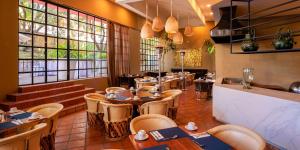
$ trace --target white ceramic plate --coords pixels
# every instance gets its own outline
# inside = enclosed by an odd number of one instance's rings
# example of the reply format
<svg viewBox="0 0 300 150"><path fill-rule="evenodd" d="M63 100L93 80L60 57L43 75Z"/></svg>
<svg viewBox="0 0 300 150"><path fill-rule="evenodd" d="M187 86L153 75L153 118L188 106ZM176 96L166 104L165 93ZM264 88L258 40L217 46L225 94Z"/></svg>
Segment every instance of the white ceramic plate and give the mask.
<svg viewBox="0 0 300 150"><path fill-rule="evenodd" d="M194 131L198 129L198 127L196 126L194 126L194 129L191 129L187 127L189 126L185 125L185 127L187 130Z"/></svg>
<svg viewBox="0 0 300 150"><path fill-rule="evenodd" d="M134 136L135 140L141 141L146 140L150 137L148 136L150 135L146 134L145 135L142 139L137 136L137 134Z"/></svg>

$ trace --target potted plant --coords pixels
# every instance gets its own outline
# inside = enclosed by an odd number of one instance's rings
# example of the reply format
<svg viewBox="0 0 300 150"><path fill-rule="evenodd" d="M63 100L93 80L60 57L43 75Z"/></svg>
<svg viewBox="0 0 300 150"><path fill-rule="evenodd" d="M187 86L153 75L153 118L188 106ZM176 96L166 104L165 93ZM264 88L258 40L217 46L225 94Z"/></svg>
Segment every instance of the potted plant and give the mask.
<svg viewBox="0 0 300 150"><path fill-rule="evenodd" d="M274 47L276 50L285 49L292 49L294 44L296 44L296 42L294 40L291 29L288 28L287 31L283 31L284 28L280 28L277 33L272 43Z"/></svg>

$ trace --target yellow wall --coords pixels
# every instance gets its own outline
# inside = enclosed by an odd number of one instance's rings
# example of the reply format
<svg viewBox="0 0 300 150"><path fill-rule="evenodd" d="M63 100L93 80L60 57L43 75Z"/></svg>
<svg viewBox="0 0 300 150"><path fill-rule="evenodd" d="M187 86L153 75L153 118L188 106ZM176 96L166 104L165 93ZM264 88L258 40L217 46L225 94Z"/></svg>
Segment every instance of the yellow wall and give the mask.
<svg viewBox="0 0 300 150"><path fill-rule="evenodd" d="M112 1L108 0L51 0L51 1L71 7L76 8L83 11L108 19L108 20L116 22L126 26L134 28L138 28L138 19L140 19L140 17L124 8Z"/></svg>
<svg viewBox="0 0 300 150"><path fill-rule="evenodd" d="M0 42L1 48L0 63L0 67L2 71L0 75L0 100L5 98L6 94L16 92L18 87L18 0L0 0L0 17L1 21L0 26ZM132 28L138 28L139 17L133 13L127 10L111 1L107 0L53 0L65 5L76 8L83 11L91 13L96 15ZM107 78L97 78L93 80L89 79L77 81L79 83L83 83L90 87L94 87L98 90L103 90L107 85Z"/></svg>
<svg viewBox="0 0 300 150"><path fill-rule="evenodd" d="M1 72L0 77L0 100L4 98L7 93L15 92L17 90L18 84L18 8L18 1L16 0L1 0L0 3L0 20L1 18L0 27L0 44L1 46L0 63Z"/></svg>
<svg viewBox="0 0 300 150"><path fill-rule="evenodd" d="M299 66L300 62L300 52L286 53L261 54L253 54L249 55L241 54L230 54L230 44L216 44L216 56L215 54L216 61L216 73L218 82L220 82L223 77L233 77L242 78L242 69L246 67L250 67L254 68L254 74L255 78L254 82L262 84L277 85L281 86L287 89L291 83L295 81L300 81L300 70ZM234 48L235 50L240 49L240 45L236 45Z"/></svg>

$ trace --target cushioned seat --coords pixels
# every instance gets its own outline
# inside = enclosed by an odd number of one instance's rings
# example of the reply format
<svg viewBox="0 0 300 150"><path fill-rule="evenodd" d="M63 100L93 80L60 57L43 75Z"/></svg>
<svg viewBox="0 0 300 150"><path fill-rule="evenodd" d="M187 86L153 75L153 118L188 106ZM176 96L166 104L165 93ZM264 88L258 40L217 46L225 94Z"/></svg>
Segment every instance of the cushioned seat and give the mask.
<svg viewBox="0 0 300 150"><path fill-rule="evenodd" d="M41 143L42 143L43 149L55 149L54 145L55 141L55 136L58 122L59 114L63 109L64 108L62 104L56 103L48 103L50 104L45 104L34 107L26 111L31 112L36 112L44 116L46 119L47 126L45 131L44 136Z"/></svg>
<svg viewBox="0 0 300 150"><path fill-rule="evenodd" d="M3 150L39 150L41 149L40 140L42 138L42 134L46 128L47 124L45 123L40 123L42 124L35 125L34 128L28 131L15 135L0 139L0 149Z"/></svg>
<svg viewBox="0 0 300 150"><path fill-rule="evenodd" d="M107 137L112 140L118 140L125 137L129 134L129 123L132 117L132 105L130 104L112 104L101 102L101 104L103 107L104 115L103 119L105 123L105 129Z"/></svg>
<svg viewBox="0 0 300 150"><path fill-rule="evenodd" d="M253 131L244 127L239 126L235 125L220 125L222 126L218 126L207 131L209 133L220 139L234 148L234 149L239 150L264 150L266 145L266 144L263 138L259 135Z"/></svg>
<svg viewBox="0 0 300 150"><path fill-rule="evenodd" d="M147 131L163 129L167 128L176 127L177 127L177 124L171 119L163 115L155 114L145 114L147 115L142 115L135 118L130 122L130 130L132 134L136 134L139 130L143 130Z"/></svg>

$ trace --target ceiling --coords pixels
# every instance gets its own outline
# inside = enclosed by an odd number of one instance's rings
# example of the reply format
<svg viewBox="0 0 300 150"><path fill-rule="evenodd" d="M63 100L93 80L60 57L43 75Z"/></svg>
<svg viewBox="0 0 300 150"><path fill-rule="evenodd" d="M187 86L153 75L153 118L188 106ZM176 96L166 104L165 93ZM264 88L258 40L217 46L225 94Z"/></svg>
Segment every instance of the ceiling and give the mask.
<svg viewBox="0 0 300 150"><path fill-rule="evenodd" d="M179 27L183 29L186 25L189 16L189 21L191 26L200 26L205 25L206 20L207 21L214 21L214 19L212 13L211 6L221 1L222 0L173 0L173 16L179 18ZM146 16L145 14L145 10L146 4L145 0L116 0L114 1L126 8L144 17ZM171 8L170 0L158 0L159 8L159 16L165 21L170 16ZM149 19L153 19L156 15L156 0L148 0L148 13Z"/></svg>

